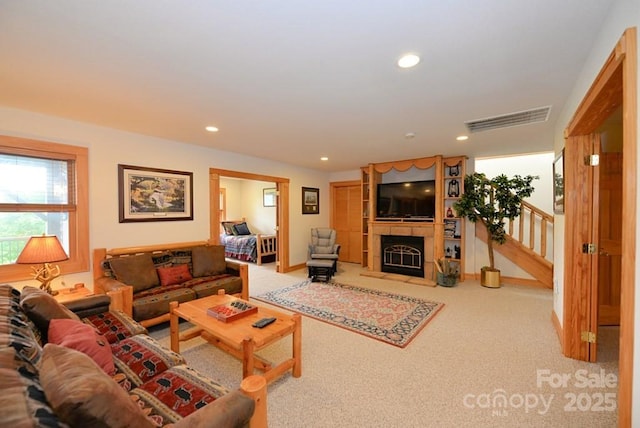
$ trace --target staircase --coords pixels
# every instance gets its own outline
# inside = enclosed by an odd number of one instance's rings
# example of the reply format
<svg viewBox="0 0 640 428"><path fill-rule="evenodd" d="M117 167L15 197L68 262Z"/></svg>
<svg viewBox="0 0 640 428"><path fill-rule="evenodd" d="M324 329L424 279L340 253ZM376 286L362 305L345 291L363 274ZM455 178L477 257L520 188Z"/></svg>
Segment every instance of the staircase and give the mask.
<svg viewBox="0 0 640 428"><path fill-rule="evenodd" d="M553 263L549 260L553 256L546 253L553 247L547 245L547 241L553 239L553 216L528 203L523 201L521 205L521 213L519 217L509 223L507 229L507 240L503 245L495 244L494 249L531 275L547 288L553 288ZM487 243L487 231L481 223L476 223L475 232L476 237Z"/></svg>

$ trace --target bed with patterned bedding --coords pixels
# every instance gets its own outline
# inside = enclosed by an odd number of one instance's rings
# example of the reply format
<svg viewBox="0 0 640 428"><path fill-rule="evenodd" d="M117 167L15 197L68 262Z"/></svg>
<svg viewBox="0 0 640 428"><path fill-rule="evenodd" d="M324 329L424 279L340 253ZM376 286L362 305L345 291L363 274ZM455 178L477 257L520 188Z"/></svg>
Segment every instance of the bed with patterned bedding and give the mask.
<svg viewBox="0 0 640 428"><path fill-rule="evenodd" d="M276 235L251 234L245 221L225 221L221 223L225 232L220 235L220 244L225 245L225 256L231 258L243 261L253 262L260 265L264 262L275 260L276 249Z"/></svg>

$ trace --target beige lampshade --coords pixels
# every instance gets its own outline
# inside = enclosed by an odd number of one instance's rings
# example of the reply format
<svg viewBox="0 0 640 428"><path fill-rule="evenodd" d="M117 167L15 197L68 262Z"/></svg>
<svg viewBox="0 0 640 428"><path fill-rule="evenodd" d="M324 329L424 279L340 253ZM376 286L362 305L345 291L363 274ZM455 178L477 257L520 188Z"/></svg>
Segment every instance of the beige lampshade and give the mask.
<svg viewBox="0 0 640 428"><path fill-rule="evenodd" d="M15 263L22 264L32 264L49 263L67 260L68 257L58 239L56 235L43 235L31 237L18 257Z"/></svg>

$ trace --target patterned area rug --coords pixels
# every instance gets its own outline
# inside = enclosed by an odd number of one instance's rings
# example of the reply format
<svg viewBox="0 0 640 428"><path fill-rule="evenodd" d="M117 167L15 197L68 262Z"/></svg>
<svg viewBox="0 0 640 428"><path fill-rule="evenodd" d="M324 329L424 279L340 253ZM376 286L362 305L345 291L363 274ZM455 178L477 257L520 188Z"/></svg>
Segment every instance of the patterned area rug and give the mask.
<svg viewBox="0 0 640 428"><path fill-rule="evenodd" d="M299 284L276 290L254 297L255 299L287 309L361 334L402 348L406 347L410 342L445 304L431 301L343 284L312 282L308 280Z"/></svg>

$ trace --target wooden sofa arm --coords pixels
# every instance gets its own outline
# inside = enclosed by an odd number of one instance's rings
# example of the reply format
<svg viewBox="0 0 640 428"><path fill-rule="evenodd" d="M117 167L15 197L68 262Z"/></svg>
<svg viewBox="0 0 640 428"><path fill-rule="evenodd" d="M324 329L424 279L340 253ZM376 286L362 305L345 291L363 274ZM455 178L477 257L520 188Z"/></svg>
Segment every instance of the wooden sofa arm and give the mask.
<svg viewBox="0 0 640 428"><path fill-rule="evenodd" d="M240 386L240 391L244 394L253 399L255 403L255 409L250 421L250 428L268 428L267 411L267 381L265 377L258 375L251 375L243 379Z"/></svg>
<svg viewBox="0 0 640 428"><path fill-rule="evenodd" d="M242 284L241 299L248 301L249 299L249 288L248 269L248 265L243 263L227 260L226 263L227 271L231 270L237 272L237 274L242 280Z"/></svg>
<svg viewBox="0 0 640 428"><path fill-rule="evenodd" d="M122 311L132 318L133 306L133 287L109 277L101 277L94 280L94 293L101 294L105 294L111 296L111 301L110 310L115 310Z"/></svg>

